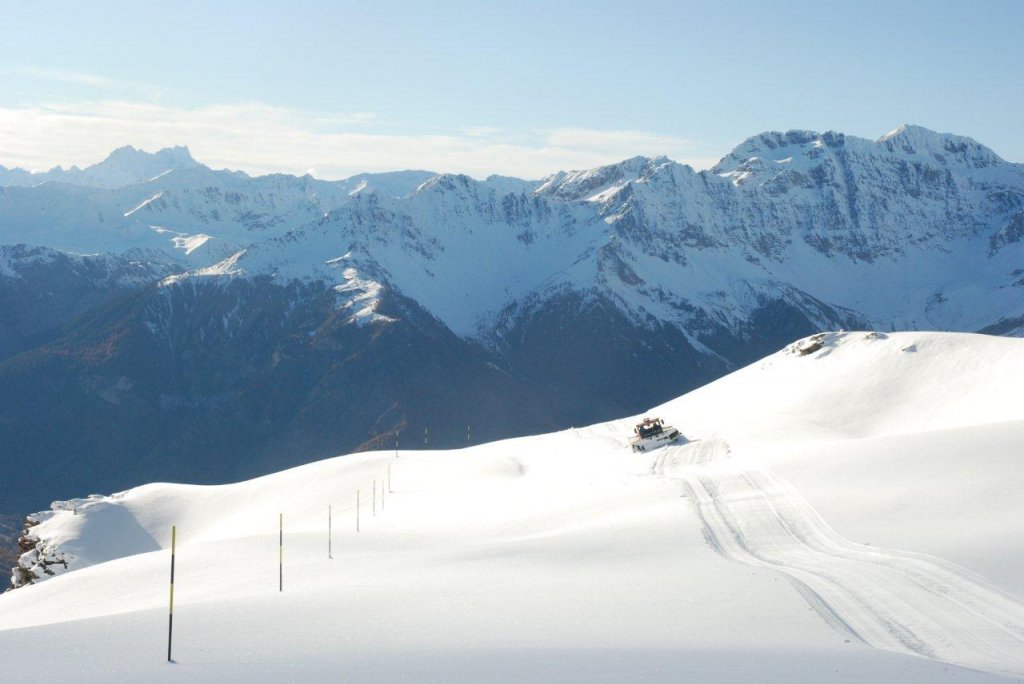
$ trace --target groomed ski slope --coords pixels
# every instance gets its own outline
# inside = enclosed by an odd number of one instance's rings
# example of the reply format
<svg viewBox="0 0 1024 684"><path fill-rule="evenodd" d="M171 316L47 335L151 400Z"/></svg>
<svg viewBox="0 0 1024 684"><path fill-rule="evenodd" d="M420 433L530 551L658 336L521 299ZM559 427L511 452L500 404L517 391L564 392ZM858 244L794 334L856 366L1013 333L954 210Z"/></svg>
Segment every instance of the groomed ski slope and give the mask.
<svg viewBox="0 0 1024 684"><path fill-rule="evenodd" d="M381 452L330 459L251 481L218 487L154 484L52 513L35 531L70 556L70 572L0 597L0 663L35 663L50 676L73 676L79 681L158 681L705 682L995 682L1024 678L1024 544L1018 529L1024 514L1024 403L1015 399L1024 383L1024 341L973 335L841 333L826 336L822 349L804 356L786 350L650 412L680 428L692 441L646 454L631 454L625 446L634 419L446 452ZM174 665L165 664L170 524L178 525ZM390 465L392 490L373 516L370 482L385 479ZM278 592L277 514L285 520L284 592ZM333 508L333 560L327 557L327 505ZM356 489L361 489L361 532L353 531Z"/></svg>
<svg viewBox="0 0 1024 684"><path fill-rule="evenodd" d="M699 514L708 544L726 558L759 567L772 568L786 575L808 603L837 631L881 649L918 655L986 670L1018 674L1024 671L1024 604L974 573L934 557L854 543L837 534L787 481L767 470L730 465L723 442L713 440L684 447L670 447L663 456L671 460Z"/></svg>

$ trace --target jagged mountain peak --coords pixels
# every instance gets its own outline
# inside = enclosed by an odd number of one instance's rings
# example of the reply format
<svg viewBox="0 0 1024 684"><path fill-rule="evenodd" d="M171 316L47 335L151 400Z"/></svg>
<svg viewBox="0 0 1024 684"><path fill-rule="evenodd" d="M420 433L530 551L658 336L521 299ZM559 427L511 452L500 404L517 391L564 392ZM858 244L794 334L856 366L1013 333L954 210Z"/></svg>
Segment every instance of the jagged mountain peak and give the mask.
<svg viewBox="0 0 1024 684"><path fill-rule="evenodd" d="M104 161L127 159L146 159L154 157L189 165L198 163L191 154L188 146L173 146L162 148L155 152L147 152L141 148L137 148L132 145L125 145L113 150Z"/></svg>
<svg viewBox="0 0 1024 684"><path fill-rule="evenodd" d="M713 168L711 172L720 173L729 169L725 168L732 162L742 162L755 158L769 158L777 156L778 151L786 149L792 146L802 146L813 143L821 138L821 134L815 131L797 129L786 131L766 131L748 138L738 145Z"/></svg>
<svg viewBox="0 0 1024 684"><path fill-rule="evenodd" d="M119 187L139 182L144 182L171 171L201 167L203 166L192 157L188 148L184 146L167 147L153 153L129 145L114 149L106 159L81 171L82 180L91 181L87 184L105 187Z"/></svg>
<svg viewBox="0 0 1024 684"><path fill-rule="evenodd" d="M44 173L32 173L19 169L4 170L4 175L0 179L0 185L37 185L48 182L60 182L89 187L115 189L149 181L172 171L208 168L194 159L186 146L167 147L151 153L130 145L125 145L114 150L102 161L83 168L72 166L67 169L57 166Z"/></svg>
<svg viewBox="0 0 1024 684"><path fill-rule="evenodd" d="M969 137L947 133L940 133L918 125L905 124L883 136L876 141L892 151L900 151L907 154L927 156L944 163L953 160L976 168L995 165L1004 161L989 148Z"/></svg>
<svg viewBox="0 0 1024 684"><path fill-rule="evenodd" d="M540 195L545 195L564 200L580 200L603 201L627 184L649 176L660 167L677 164L664 155L655 157L637 156L612 164L594 168L569 171L560 171L542 179L535 192Z"/></svg>
<svg viewBox="0 0 1024 684"><path fill-rule="evenodd" d="M899 140L915 142L921 144L932 144L949 140L969 142L981 147L979 143L968 137L949 133L942 133L917 124L905 123L895 129L879 137L877 142L884 142L890 140Z"/></svg>
<svg viewBox="0 0 1024 684"><path fill-rule="evenodd" d="M466 198L481 198L492 194L498 197L511 194L525 195L534 191L544 181L531 181L506 176L492 175L483 180L478 180L465 174L444 173L432 175L417 186L412 195L423 195L432 194Z"/></svg>
<svg viewBox="0 0 1024 684"><path fill-rule="evenodd" d="M434 189L445 190L452 190L460 188L467 188L478 182L466 174L446 173L442 173L433 176L419 185L416 190L417 193Z"/></svg>
<svg viewBox="0 0 1024 684"><path fill-rule="evenodd" d="M870 156L899 156L915 160L925 159L943 166L954 164L980 168L1002 164L1003 160L990 149L969 137L939 132L915 124L904 124L875 140L871 140L834 131L818 132L808 130L768 131L746 139L710 170L719 175L745 170L764 162L787 163L800 157L819 158L828 150L849 152Z"/></svg>

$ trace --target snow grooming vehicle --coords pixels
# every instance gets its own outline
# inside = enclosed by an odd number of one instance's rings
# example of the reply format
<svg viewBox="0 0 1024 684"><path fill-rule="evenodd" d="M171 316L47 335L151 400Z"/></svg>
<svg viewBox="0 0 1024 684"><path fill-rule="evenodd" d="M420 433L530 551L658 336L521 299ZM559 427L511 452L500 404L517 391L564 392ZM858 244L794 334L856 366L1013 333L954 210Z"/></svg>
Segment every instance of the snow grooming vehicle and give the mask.
<svg viewBox="0 0 1024 684"><path fill-rule="evenodd" d="M633 452L645 452L669 444L680 437L680 431L670 426L664 425L660 418L643 418L645 419L634 428L635 436L630 439L631 448Z"/></svg>

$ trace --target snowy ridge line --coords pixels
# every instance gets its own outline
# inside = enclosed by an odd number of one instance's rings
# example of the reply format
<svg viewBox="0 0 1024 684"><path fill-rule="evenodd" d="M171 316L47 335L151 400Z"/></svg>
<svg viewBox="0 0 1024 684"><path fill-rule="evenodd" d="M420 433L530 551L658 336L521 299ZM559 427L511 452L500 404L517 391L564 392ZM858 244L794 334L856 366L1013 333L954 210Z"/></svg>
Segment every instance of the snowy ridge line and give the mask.
<svg viewBox="0 0 1024 684"><path fill-rule="evenodd" d="M653 472L679 478L702 524L708 545L725 558L750 565L772 569L785 574L809 604L833 629L880 649L916 655L989 672L1019 676L1024 674L1024 603L971 572L946 561L922 554L877 548L851 542L834 531L788 481L766 470L748 468L720 460L727 447L721 440L706 440L681 447L667 447L654 463Z"/></svg>
<svg viewBox="0 0 1024 684"><path fill-rule="evenodd" d="M61 575L123 557L151 552L157 548L169 549L169 535L160 547L116 547L116 551L83 557L77 543L68 548L57 540L78 537L93 524L92 512L101 529L105 519L109 525L111 513L123 514L120 518L137 514L126 507L125 499L136 492L136 488L104 496L96 494L86 497L51 502L51 510L36 512L26 517L27 524L19 540L26 549L10 572L10 590L14 590ZM360 532L372 518L384 512L384 498L377 493L386 491L389 496L395 493L390 489L389 472L386 468L379 478L368 477L349 487L349 496L322 503L324 508L331 507L334 529L340 531L345 524L343 516L352 516L353 524ZM181 522L167 522L166 528L168 535L171 525L177 526L180 535L187 535L190 530L189 524ZM286 515L286 532L291 533L287 526L289 511L283 501L279 512ZM146 534L156 536L164 529L145 529ZM186 490L194 485L179 485ZM388 465L399 456L388 459ZM358 500L359 512L355 511ZM324 533L328 531L325 522Z"/></svg>
<svg viewBox="0 0 1024 684"><path fill-rule="evenodd" d="M132 209L124 213L123 217L127 218L144 208L153 202L159 199L163 196L163 191L161 191L156 193L156 194L145 200Z"/></svg>

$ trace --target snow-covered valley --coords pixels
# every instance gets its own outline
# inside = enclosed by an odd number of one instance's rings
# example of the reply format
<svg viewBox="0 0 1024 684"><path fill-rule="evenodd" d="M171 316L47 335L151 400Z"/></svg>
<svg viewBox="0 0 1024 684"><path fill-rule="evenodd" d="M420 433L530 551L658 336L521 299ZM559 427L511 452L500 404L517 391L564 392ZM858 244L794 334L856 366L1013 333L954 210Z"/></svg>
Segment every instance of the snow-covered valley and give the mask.
<svg viewBox="0 0 1024 684"><path fill-rule="evenodd" d="M40 515L30 533L68 562L68 571L0 596L0 658L9 663L44 650L47 673L87 681L536 681L993 682L1024 677L1024 544L1021 540L1024 416L1018 393L1024 381L1024 340L965 334L848 332L808 339L648 412L681 429L688 441L641 455L626 447L636 417L449 451L377 451L329 459L237 484L214 486L151 484L109 496L77 501ZM174 664L165 663L170 526L177 525ZM283 593L278 590L278 515L284 519ZM332 558L328 558L328 505L333 515ZM360 532L354 530L357 490L361 501Z"/></svg>

